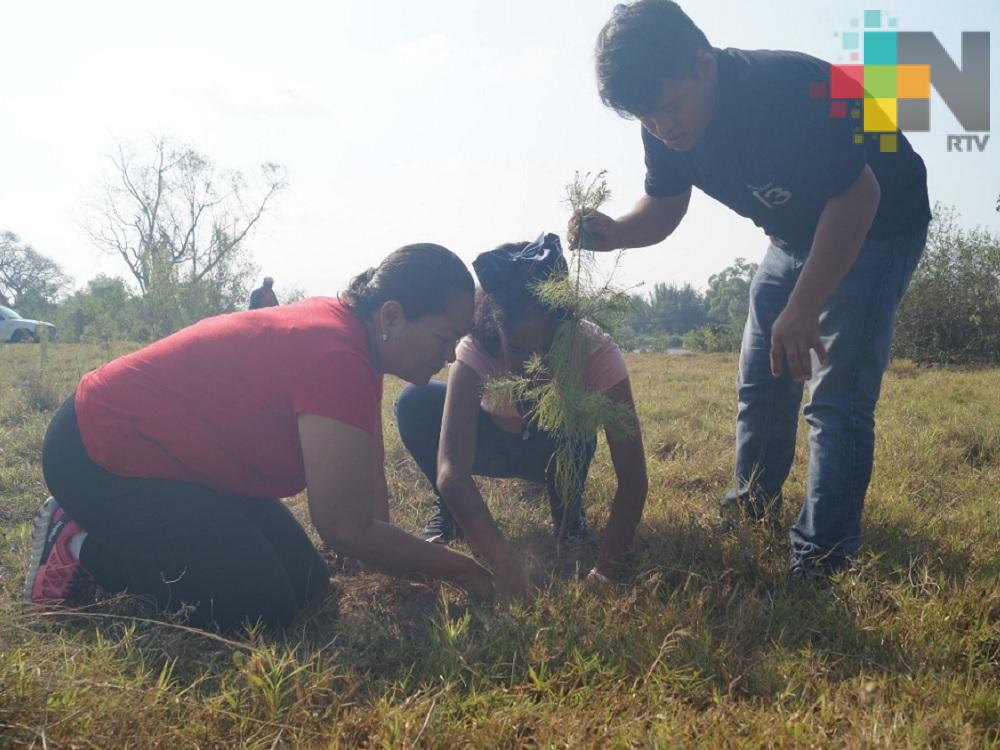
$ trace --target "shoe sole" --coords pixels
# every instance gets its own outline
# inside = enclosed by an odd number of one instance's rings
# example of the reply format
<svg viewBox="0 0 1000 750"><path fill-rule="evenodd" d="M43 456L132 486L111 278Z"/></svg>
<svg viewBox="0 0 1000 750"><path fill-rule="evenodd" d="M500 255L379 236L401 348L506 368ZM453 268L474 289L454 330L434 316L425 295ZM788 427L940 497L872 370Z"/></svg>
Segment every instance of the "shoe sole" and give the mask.
<svg viewBox="0 0 1000 750"><path fill-rule="evenodd" d="M47 537L52 517L55 511L59 507L57 502L53 497L49 497L43 504L34 518L31 541L29 567L27 572L23 594L25 599L30 602L34 601L32 595L35 582L45 549Z"/></svg>
<svg viewBox="0 0 1000 750"><path fill-rule="evenodd" d="M451 536L441 533L437 534L422 534L420 538L429 543L443 545L447 545L451 542L461 538L458 536Z"/></svg>

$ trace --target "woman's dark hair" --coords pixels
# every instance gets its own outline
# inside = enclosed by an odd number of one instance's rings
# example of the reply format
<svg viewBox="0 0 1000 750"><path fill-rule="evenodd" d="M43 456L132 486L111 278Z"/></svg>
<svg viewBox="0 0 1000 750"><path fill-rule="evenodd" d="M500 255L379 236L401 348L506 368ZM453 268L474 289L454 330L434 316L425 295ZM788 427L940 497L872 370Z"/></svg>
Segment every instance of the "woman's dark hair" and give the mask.
<svg viewBox="0 0 1000 750"><path fill-rule="evenodd" d="M633 3L616 5L612 16L599 33L595 49L595 58L598 89L603 103L625 117L648 114L654 111L663 80L682 80L695 74L699 53L712 50L705 35L673 0L637 0Z"/></svg>
<svg viewBox="0 0 1000 750"><path fill-rule="evenodd" d="M488 294L480 287L476 288L474 321L471 333L476 342L490 354L495 357L500 353L501 331L528 317L547 314L562 318L564 311L550 308L538 298L531 284L514 283L503 286ZM521 252L532 243L526 242L518 242L501 245L497 249L513 254Z"/></svg>
<svg viewBox="0 0 1000 750"><path fill-rule="evenodd" d="M338 296L359 317L367 319L387 301L392 300L399 302L407 319L413 321L426 315L446 312L459 294L473 294L475 287L473 277L461 259L445 247L429 243L405 245L387 256L377 268L372 268L352 279L348 289Z"/></svg>

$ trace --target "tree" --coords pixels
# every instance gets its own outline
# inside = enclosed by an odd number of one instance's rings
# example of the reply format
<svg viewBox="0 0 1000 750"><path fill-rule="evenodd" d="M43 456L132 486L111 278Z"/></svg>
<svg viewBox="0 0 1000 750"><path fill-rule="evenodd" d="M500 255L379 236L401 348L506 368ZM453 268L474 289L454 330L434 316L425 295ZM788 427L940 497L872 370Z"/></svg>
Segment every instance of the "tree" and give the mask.
<svg viewBox="0 0 1000 750"><path fill-rule="evenodd" d="M191 147L161 136L140 154L119 142L110 158L112 170L102 183L100 197L85 228L94 243L102 250L121 257L147 303L146 308L170 330L207 314L234 310L243 305L254 270L244 255L246 241L278 192L287 185L283 168L273 163L262 164L253 180L236 170L221 170Z"/></svg>
<svg viewBox="0 0 1000 750"><path fill-rule="evenodd" d="M893 348L894 354L923 362L967 363L1000 361L1000 236L980 227L969 230L960 227L956 209L936 205L926 248L899 309Z"/></svg>
<svg viewBox="0 0 1000 750"><path fill-rule="evenodd" d="M705 297L689 283L681 286L661 282L655 284L653 290L649 295L647 307L650 327L647 332L655 333L682 334L707 322L707 307Z"/></svg>
<svg viewBox="0 0 1000 750"><path fill-rule="evenodd" d="M69 285L69 279L56 263L37 252L30 245L23 243L15 233L8 231L0 231L0 304L18 308L22 314L38 314L55 303L57 296Z"/></svg>
<svg viewBox="0 0 1000 750"><path fill-rule="evenodd" d="M90 341L98 343L110 350L111 343L116 340L141 340L146 337L139 328L140 319L137 313L140 302L130 292L122 279L101 274L89 281L84 289L76 291L60 304L55 321L62 340L73 342Z"/></svg>
<svg viewBox="0 0 1000 750"><path fill-rule="evenodd" d="M730 326L734 330L742 331L749 311L749 288L758 265L746 262L743 258L737 258L733 264L717 274L710 277L706 298L710 318L717 323Z"/></svg>
<svg viewBox="0 0 1000 750"><path fill-rule="evenodd" d="M709 287L705 295L711 325L699 328L685 336L685 347L701 351L738 351L749 310L749 292L751 283L758 266L754 263L749 263L738 257L732 265L709 278Z"/></svg>
<svg viewBox="0 0 1000 750"><path fill-rule="evenodd" d="M647 295L631 294L631 308L624 320L616 338L622 348L646 351L662 351L682 345L681 335L703 325L707 322L707 304L703 294L688 283L682 286L658 282Z"/></svg>

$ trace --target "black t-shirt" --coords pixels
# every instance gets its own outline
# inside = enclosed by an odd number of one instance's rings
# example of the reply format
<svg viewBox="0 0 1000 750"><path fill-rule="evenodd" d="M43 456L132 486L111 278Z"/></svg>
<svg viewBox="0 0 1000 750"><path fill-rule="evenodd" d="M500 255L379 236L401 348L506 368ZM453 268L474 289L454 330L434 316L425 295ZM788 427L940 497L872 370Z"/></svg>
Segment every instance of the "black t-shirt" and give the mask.
<svg viewBox="0 0 1000 750"><path fill-rule="evenodd" d="M866 133L863 145L855 143L853 119L830 117L830 99L811 97L810 83L829 81L829 63L801 53L781 51L751 51L729 48L715 50L720 90L719 111L699 142L689 151L674 151L643 128L642 133L647 171L644 190L652 197L680 195L693 185L749 219L794 254L807 255L824 202L850 187L867 162L879 183L882 197L869 236L878 239L913 233L930 220L925 164L901 132L897 132L897 152L880 152L878 138ZM858 102L848 102L848 109L860 106Z"/></svg>

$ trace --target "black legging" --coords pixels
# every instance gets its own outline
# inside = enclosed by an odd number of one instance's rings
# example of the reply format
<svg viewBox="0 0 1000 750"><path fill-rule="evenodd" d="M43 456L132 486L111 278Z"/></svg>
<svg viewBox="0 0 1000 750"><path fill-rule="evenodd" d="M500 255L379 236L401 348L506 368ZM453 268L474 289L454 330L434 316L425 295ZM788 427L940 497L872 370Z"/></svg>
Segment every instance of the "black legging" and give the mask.
<svg viewBox="0 0 1000 750"><path fill-rule="evenodd" d="M151 597L161 611L173 611L190 604L189 624L227 630L258 619L270 625L286 625L305 603L325 593L329 582L326 564L297 521L279 500L231 496L189 482L125 477L108 472L90 459L83 445L75 412L73 395L57 411L46 433L43 450L43 473L50 492L88 534L81 553L81 561L105 590Z"/></svg>

